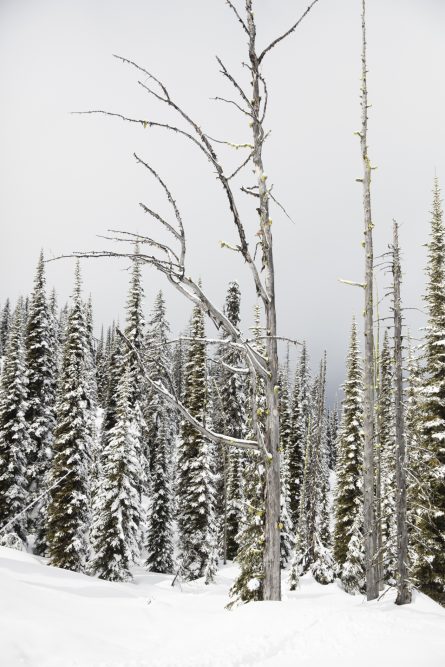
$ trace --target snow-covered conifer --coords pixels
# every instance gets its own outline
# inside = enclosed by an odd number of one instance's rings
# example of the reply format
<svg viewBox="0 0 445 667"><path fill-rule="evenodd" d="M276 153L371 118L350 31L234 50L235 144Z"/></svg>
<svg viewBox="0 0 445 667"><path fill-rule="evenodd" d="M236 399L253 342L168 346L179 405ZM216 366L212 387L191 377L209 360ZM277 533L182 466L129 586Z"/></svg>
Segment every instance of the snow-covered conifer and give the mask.
<svg viewBox="0 0 445 667"><path fill-rule="evenodd" d="M26 545L26 517L21 513L27 504L26 463L30 448L30 441L25 416L27 409L27 380L26 358L23 333L23 302L20 298L13 315L5 352L4 367L0 387L0 528L4 528L8 523L12 521L1 537L5 544L12 544L11 535Z"/></svg>
<svg viewBox="0 0 445 667"><path fill-rule="evenodd" d="M339 432L336 469L337 475L337 483L334 501L335 526L334 535L334 554L335 560L341 572L347 557L354 522L357 514L361 512L362 500L363 428L363 378L359 355L356 320L353 321L347 361L346 378L343 389L344 397Z"/></svg>
<svg viewBox="0 0 445 667"><path fill-rule="evenodd" d="M211 553L215 530L213 507L214 499L214 481L211 468L211 445L188 421L182 421L177 462L177 520L179 536L179 547L180 569L182 576L189 580L204 576ZM189 346L187 363L185 373L184 403L190 413L202 423L206 423L206 408L207 398L206 347L202 340L205 335L203 314L197 305L193 310L190 330L191 342Z"/></svg>
<svg viewBox="0 0 445 667"><path fill-rule="evenodd" d="M8 297L3 307L0 322L0 356L4 356L6 352L6 348L11 321L11 316L10 301Z"/></svg>
<svg viewBox="0 0 445 667"><path fill-rule="evenodd" d="M415 545L415 554L414 575L419 588L439 602L445 603L445 230L438 178L434 182L433 204L430 239L428 245L427 286L425 300L428 317L425 338L424 360L425 364L422 391L421 430L422 463L423 477L421 486L427 491L429 503L420 502L419 497L416 516L417 539Z"/></svg>
<svg viewBox="0 0 445 667"><path fill-rule="evenodd" d="M49 560L52 565L80 572L84 569L88 552L87 532L90 515L90 493L89 478L94 422L92 410L93 402L91 395L90 354L85 309L81 297L81 281L79 264L76 268L74 293L68 319L56 412L56 427L53 447L54 455L52 461L50 476L50 485L55 487L51 490L48 507L47 530L47 539Z"/></svg>
<svg viewBox="0 0 445 667"><path fill-rule="evenodd" d="M54 331L53 315L48 304L45 291L44 253L41 252L38 262L33 291L29 307L26 335L26 350L28 373L28 402L26 414L26 421L31 443L27 459L27 483L32 498L39 496L46 487L52 455L52 446L55 424L55 410L57 371L57 342ZM33 532L38 531L39 543L43 541L45 514L40 503L33 508L32 517L29 527ZM38 545L38 552L44 551L44 544Z"/></svg>
<svg viewBox="0 0 445 667"><path fill-rule="evenodd" d="M172 484L171 480L175 433L175 415L173 410L156 391L150 391L146 409L149 444L151 455L151 475L150 504L147 537L147 556L146 565L149 570L164 573L172 572L173 568L172 503ZM172 381L172 357L169 345L167 343L169 336L169 326L166 318L165 301L161 291L156 298L151 318L148 325L146 360L149 374L151 378L169 388Z"/></svg>
<svg viewBox="0 0 445 667"><path fill-rule="evenodd" d="M263 600L263 589L264 567L263 559L265 532L264 522L265 518L265 473L263 460L259 452L246 452L243 470L244 500L244 511L240 531L237 537L238 545L236 560L240 567L240 572L231 589L230 594L232 600L228 607L241 603ZM260 428L264 424L265 412L265 399L263 382L260 378L255 393L250 386L250 410L251 420L256 419ZM255 310L253 332L256 350L261 353L265 353L261 338L262 334L260 316L260 309L256 305Z"/></svg>
<svg viewBox="0 0 445 667"><path fill-rule="evenodd" d="M140 499L138 484L141 473L138 449L140 438L138 431L138 423L133 417L130 402L130 368L123 368L119 379L116 394L115 424L108 433L105 445L100 454L100 483L97 487L94 502L94 518L91 535L93 548L95 553L92 568L100 578L112 581L129 581L132 577L130 567L138 559L141 514Z"/></svg>
<svg viewBox="0 0 445 667"><path fill-rule="evenodd" d="M310 388L309 361L307 352L306 343L304 343L296 372L292 403L292 409L291 432L288 447L287 460L289 480L289 511L294 532L297 528L300 504L300 497L304 471L304 461L309 419L310 419Z"/></svg>
<svg viewBox="0 0 445 667"><path fill-rule="evenodd" d="M397 556L396 552L397 546L396 530L395 485L395 427L394 404L393 371L393 356L389 341L388 331L385 331L380 363L380 387L378 401L378 427L377 431L379 454L381 489L380 511L381 549L381 558L383 565L382 575L391 583L395 583L395 572Z"/></svg>

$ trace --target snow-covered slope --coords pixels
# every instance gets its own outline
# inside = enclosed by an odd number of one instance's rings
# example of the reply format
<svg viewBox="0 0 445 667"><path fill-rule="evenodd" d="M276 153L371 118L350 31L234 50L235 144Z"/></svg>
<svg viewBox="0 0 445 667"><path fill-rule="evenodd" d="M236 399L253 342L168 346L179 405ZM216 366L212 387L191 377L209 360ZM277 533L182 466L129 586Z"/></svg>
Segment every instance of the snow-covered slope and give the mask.
<svg viewBox="0 0 445 667"><path fill-rule="evenodd" d="M308 577L303 579L298 593L287 593L285 602L249 604L229 612L224 608L235 569L230 565L222 570L215 585L207 586L200 582L171 588L171 577L138 572L135 584L115 584L46 566L43 560L11 549L0 548L0 666L7 667L29 666L34 667L214 667L244 666L277 667L335 666L348 667L354 665L380 667L392 666L441 667L445 666L445 610L422 595L416 595L414 604L401 608L394 606L392 593L388 593L380 602L365 603L361 597L348 596L335 584L323 587Z"/></svg>

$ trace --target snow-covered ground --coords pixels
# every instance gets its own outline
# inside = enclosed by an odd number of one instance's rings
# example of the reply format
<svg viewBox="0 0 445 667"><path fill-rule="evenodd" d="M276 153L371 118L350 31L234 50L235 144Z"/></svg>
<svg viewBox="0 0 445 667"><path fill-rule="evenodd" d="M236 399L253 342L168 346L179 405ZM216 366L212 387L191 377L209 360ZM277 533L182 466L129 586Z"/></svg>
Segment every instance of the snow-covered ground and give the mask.
<svg viewBox="0 0 445 667"><path fill-rule="evenodd" d="M323 587L308 577L303 578L299 591L286 594L283 603L255 603L229 611L225 610L229 587L235 572L233 565L223 568L215 585L207 586L200 582L172 587L171 577L137 572L135 584L116 584L46 566L43 560L11 549L0 548L0 666L5 667L27 666L38 667L212 667L246 666L271 667L341 666L380 667L445 667L445 610L422 595L416 595L414 604L401 608L393 605L393 593L388 593L380 602L366 603L361 596L348 596L335 584Z"/></svg>

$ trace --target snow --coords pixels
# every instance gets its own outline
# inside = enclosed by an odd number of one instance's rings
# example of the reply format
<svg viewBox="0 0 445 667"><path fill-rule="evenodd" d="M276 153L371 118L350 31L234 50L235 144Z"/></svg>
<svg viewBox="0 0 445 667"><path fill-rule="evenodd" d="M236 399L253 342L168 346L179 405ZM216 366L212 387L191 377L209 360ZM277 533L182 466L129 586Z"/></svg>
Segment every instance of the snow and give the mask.
<svg viewBox="0 0 445 667"><path fill-rule="evenodd" d="M302 577L300 587L295 593L286 593L283 603L262 602L249 604L227 612L228 591L237 569L230 564L219 571L215 584L207 586L201 581L171 587L172 577L136 571L135 583L113 583L47 566L44 560L12 549L0 548L0 663L6 667L239 667L254 665L258 667L347 667L358 664L362 667L411 666L442 667L445 663L445 610L423 595L416 594L414 604L403 607L394 606L394 594L390 591L382 600L368 603L360 596L349 596L335 584L321 586L308 576Z"/></svg>

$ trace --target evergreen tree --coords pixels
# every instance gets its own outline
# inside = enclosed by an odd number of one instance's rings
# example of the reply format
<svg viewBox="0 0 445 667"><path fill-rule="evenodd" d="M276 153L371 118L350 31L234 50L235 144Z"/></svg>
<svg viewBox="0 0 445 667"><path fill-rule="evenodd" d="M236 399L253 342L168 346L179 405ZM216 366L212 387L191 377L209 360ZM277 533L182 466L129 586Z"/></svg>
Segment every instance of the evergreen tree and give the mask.
<svg viewBox="0 0 445 667"><path fill-rule="evenodd" d="M290 499L290 489L289 466L288 456L289 454L289 445L291 434L291 415L289 395L288 365L280 372L280 437L281 459L281 510L280 514L281 530L281 564L283 568L290 559L293 543L293 533L292 524L289 511Z"/></svg>
<svg viewBox="0 0 445 667"><path fill-rule="evenodd" d="M128 581L132 579L130 567L138 559L141 513L138 483L141 473L138 451L139 441L138 423L133 417L130 402L130 370L127 366L119 377L116 395L115 424L108 433L106 444L101 453L100 464L100 481L94 501L94 520L92 528L92 541L95 553L92 566L98 577L112 581Z"/></svg>
<svg viewBox="0 0 445 667"><path fill-rule="evenodd" d="M239 350L229 345L222 345L217 358L223 365L217 367L219 372L217 378L219 403L222 415L218 423L213 424L216 428L227 435L240 439L245 438L247 430L247 422L246 407L247 397L246 376L241 373L234 372L228 368L241 368L245 366ZM221 448L217 454L226 478L223 482L225 486L225 505L221 513L226 519L227 556L230 560L235 558L238 547L238 536L241 526L243 511L243 469L246 457L243 451L235 448L228 450ZM234 326L238 328L240 323L240 303L241 295L239 286L236 281L232 281L229 285L224 310L227 317Z"/></svg>
<svg viewBox="0 0 445 667"><path fill-rule="evenodd" d="M11 324L5 352L4 367L0 387L0 528L4 528L11 521L2 536L2 543L12 546L18 542L26 543L26 516L20 514L27 505L26 460L30 450L30 441L25 416L28 407L27 398L27 386L28 382L23 332L23 301L19 299Z"/></svg>
<svg viewBox="0 0 445 667"><path fill-rule="evenodd" d="M337 483L334 501L335 527L334 536L334 558L343 577L343 567L348 558L348 550L355 522L355 536L357 540L361 529L362 489L363 435L363 378L359 355L356 324L354 319L352 326L351 336L347 361L347 375L344 387L344 396L341 419L339 430L337 466Z"/></svg>
<svg viewBox="0 0 445 667"><path fill-rule="evenodd" d="M83 572L88 552L87 535L89 519L90 498L89 477L91 459L93 424L93 401L91 396L90 355L85 309L81 297L81 281L79 265L77 263L73 299L68 319L56 413L57 417L50 480L51 489L48 510L47 537L49 560L51 565Z"/></svg>
<svg viewBox="0 0 445 667"><path fill-rule="evenodd" d="M338 425L338 410L337 405L333 409L328 411L327 418L327 435L326 433L327 440L328 462L329 468L333 471L335 470L337 453Z"/></svg>
<svg viewBox="0 0 445 667"><path fill-rule="evenodd" d="M425 300L428 316L428 321L425 337L425 367L422 394L421 434L423 485L428 491L429 501L428 506L418 503L416 525L419 534L417 539L414 569L415 578L420 589L438 602L445 603L445 351L445 234L439 184L435 178L430 240L428 244L427 286Z"/></svg>
<svg viewBox="0 0 445 667"><path fill-rule="evenodd" d="M147 414L149 418L147 425L151 456L151 500L149 513L146 566L151 571L170 573L173 569L172 501L171 474L175 432L175 417L174 412L156 391L150 390L147 408ZM164 296L160 291L156 298L148 329L147 363L149 376L155 381L160 382L170 389L172 373L172 357L168 343L169 327L166 317Z"/></svg>
<svg viewBox="0 0 445 667"><path fill-rule="evenodd" d="M139 490L141 497L147 493L148 487L150 461L149 440L145 420L147 388L144 374L141 368L140 361L144 359L145 349L145 321L143 310L144 291L142 286L141 271L141 263L139 259L139 249L136 245L132 267L132 273L126 309L127 313L125 331L125 335L130 344L123 347L123 366L129 369L129 399L134 419L138 422L138 430L140 437L138 452L143 472L141 477Z"/></svg>
<svg viewBox="0 0 445 667"><path fill-rule="evenodd" d="M55 338L53 316L46 298L45 289L44 256L41 251L37 268L32 296L30 301L26 337L26 350L28 373L28 403L25 417L31 442L27 460L27 468L28 486L31 493L31 498L39 496L46 487L52 455L52 446L55 424L55 411L57 368L57 342ZM30 529L38 533L37 551L41 553L45 552L44 535L45 514L41 503L33 508Z"/></svg>
<svg viewBox="0 0 445 667"><path fill-rule="evenodd" d="M304 468L304 461L310 415L309 363L306 345L304 342L301 354L299 365L296 372L293 395L292 410L291 432L288 447L287 460L289 480L289 511L294 532L298 525L300 502L300 497L303 480Z"/></svg>
<svg viewBox="0 0 445 667"><path fill-rule="evenodd" d="M365 591L365 558L363 532L363 523L362 512L363 514L362 500L360 499L358 503L358 511L357 511L349 533L349 539L341 572L341 579L343 587L347 593L352 594Z"/></svg>
<svg viewBox="0 0 445 667"><path fill-rule="evenodd" d="M107 370L108 362L106 344L104 337L104 330L102 325L101 332L101 336L97 344L96 355L96 370L97 392L97 399L98 405L103 409L105 405L107 392Z"/></svg>
<svg viewBox="0 0 445 667"><path fill-rule="evenodd" d="M0 322L0 356L5 355L11 321L10 304L9 297L6 301L2 311Z"/></svg>
<svg viewBox="0 0 445 667"><path fill-rule="evenodd" d="M265 534L264 522L265 518L265 472L261 454L257 451L247 452L243 472L244 496L244 513L240 531L237 537L238 545L236 560L240 567L240 572L231 589L230 594L232 599L229 608L238 603L263 600L264 563L263 558ZM256 418L261 429L264 425L265 413L265 397L263 380L259 379L255 393L250 386L250 405L251 422ZM264 347L261 340L262 332L260 322L260 310L256 305L253 331L255 342L254 344L259 353L264 354Z"/></svg>
<svg viewBox="0 0 445 667"><path fill-rule="evenodd" d="M380 387L378 405L378 443L380 452L381 484L380 522L382 539L381 547L382 551L380 556L383 562L383 576L391 583L395 583L396 554L397 542L395 496L395 430L393 380L393 362L392 353L389 342L388 332L385 331L380 364Z"/></svg>
<svg viewBox="0 0 445 667"><path fill-rule="evenodd" d="M409 562L411 570L415 564L417 548L416 542L423 537L416 525L416 515L420 505L428 505L429 501L427 490L423 488L423 472L422 468L423 460L423 453L421 445L421 412L422 390L422 374L419 359L414 352L411 340L409 340L408 351L408 383L406 395L406 432L407 454L407 510Z"/></svg>
<svg viewBox="0 0 445 667"><path fill-rule="evenodd" d="M204 576L213 548L215 532L213 509L214 496L213 479L211 468L211 444L186 421L182 421L177 464L177 489L179 545L179 553L181 572L186 579L191 580ZM206 401L207 397L206 376L206 347L202 340L205 336L203 315L198 305L193 310L190 332L192 340L189 346L188 357L185 373L184 403L191 414L202 423L206 423Z"/></svg>
<svg viewBox="0 0 445 667"><path fill-rule="evenodd" d="M320 366L320 372L314 383L312 390L311 415L307 431L307 440L303 481L300 496L299 518L290 577L291 588L295 590L300 575L305 573L310 568L316 580L323 584L333 582L333 561L330 551L331 541L329 523L329 473L327 451L325 403L326 359L325 354Z"/></svg>

